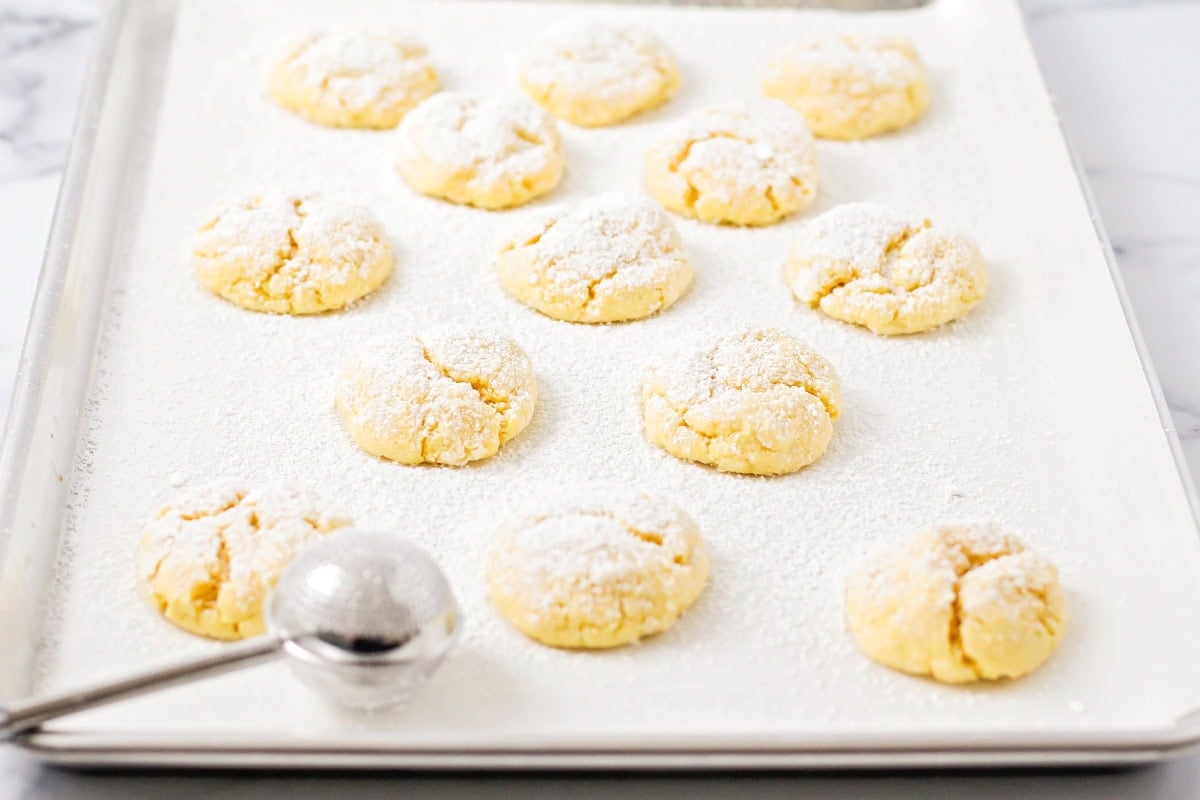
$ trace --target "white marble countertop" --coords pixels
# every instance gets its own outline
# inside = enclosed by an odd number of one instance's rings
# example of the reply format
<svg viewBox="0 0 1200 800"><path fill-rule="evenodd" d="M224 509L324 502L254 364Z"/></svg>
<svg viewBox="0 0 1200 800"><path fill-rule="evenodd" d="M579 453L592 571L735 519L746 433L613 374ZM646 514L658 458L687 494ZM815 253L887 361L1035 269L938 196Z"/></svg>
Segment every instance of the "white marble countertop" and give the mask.
<svg viewBox="0 0 1200 800"><path fill-rule="evenodd" d="M1085 167L1194 475L1200 476L1200 237L1195 224L1200 211L1200 105L1186 96L1200 74L1200 50L1193 41L1200 28L1200 1L1187 0L1022 0L1048 83ZM1180 798L1200 795L1200 755L1153 768L1125 772L1004 775L823 777L755 777L699 779L577 780L567 789L565 779L335 778L287 778L280 776L90 776L41 768L18 753L0 750L0 798L246 798L277 794L293 797L558 797L569 791L580 797L845 797L866 798L933 797ZM0 418L5 412L54 203L95 22L102 4L97 0L0 0L0 286Z"/></svg>

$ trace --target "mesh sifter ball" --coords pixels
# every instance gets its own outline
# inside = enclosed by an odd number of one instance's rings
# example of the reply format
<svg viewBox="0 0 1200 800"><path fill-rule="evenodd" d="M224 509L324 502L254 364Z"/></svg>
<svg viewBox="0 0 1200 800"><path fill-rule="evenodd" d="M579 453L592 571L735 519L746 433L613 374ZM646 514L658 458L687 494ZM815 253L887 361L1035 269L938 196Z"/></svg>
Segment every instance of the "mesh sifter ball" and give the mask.
<svg viewBox="0 0 1200 800"><path fill-rule="evenodd" d="M384 533L347 529L329 535L304 549L282 575L267 609L271 626L285 638L284 648L297 675L306 683L343 706L372 710L404 701L414 687L431 674L454 643L461 628L461 616L456 599L442 571L425 551L399 538Z"/></svg>

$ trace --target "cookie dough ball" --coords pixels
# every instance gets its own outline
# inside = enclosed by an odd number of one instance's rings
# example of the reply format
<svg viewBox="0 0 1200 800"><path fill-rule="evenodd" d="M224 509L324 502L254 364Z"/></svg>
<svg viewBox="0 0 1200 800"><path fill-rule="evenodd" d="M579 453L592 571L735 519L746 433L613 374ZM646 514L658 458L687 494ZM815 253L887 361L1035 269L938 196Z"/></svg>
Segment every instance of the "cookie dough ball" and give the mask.
<svg viewBox="0 0 1200 800"><path fill-rule="evenodd" d="M937 228L927 219L912 217L875 203L853 203L839 206L815 218L804 227L786 263L786 278L796 298L836 319L864 326L879 335L909 334L934 328L966 314L982 300L987 288L987 268L976 245L964 236Z"/></svg>
<svg viewBox="0 0 1200 800"><path fill-rule="evenodd" d="M698 351L674 353L647 369L640 392L646 436L673 455L731 472L764 475L791 473L819 459L832 437L833 422L840 414L842 402L840 383L833 366L811 348L776 328L764 327L723 336Z"/></svg>
<svg viewBox="0 0 1200 800"><path fill-rule="evenodd" d="M551 191L559 184L565 167L562 146L556 123L546 112L524 99L445 92L428 99L407 116L398 129L397 165L402 176L414 189L429 196L486 209L498 209L520 205Z"/></svg>
<svg viewBox="0 0 1200 800"><path fill-rule="evenodd" d="M393 270L393 255L385 230L366 210L317 195L294 195L272 192L236 202L224 202L199 229L192 254L192 265L201 283L211 291L247 309L274 313L309 314L341 308L378 288Z"/></svg>
<svg viewBox="0 0 1200 800"><path fill-rule="evenodd" d="M803 115L816 136L829 139L858 140L905 127L917 120L928 107L929 92L925 68L911 43L905 39L885 37L840 36L797 43L769 63L761 88L765 95L785 101Z"/></svg>
<svg viewBox="0 0 1200 800"><path fill-rule="evenodd" d="M818 184L817 164L813 139L802 117L779 101L761 99L692 114L649 152L646 161L646 185L650 193L668 210L708 222L742 225L768 225L808 205L815 197Z"/></svg>
<svg viewBox="0 0 1200 800"><path fill-rule="evenodd" d="M328 532L350 525L349 520L325 508L313 492L275 487L251 489L233 483L206 485L185 489L156 515L141 537L136 563L140 580L151 601L169 621L190 632L217 639L240 639L265 632L264 603L286 567L304 546Z"/></svg>
<svg viewBox="0 0 1200 800"><path fill-rule="evenodd" d="M680 83L678 67L670 50L650 32L639 27L602 24L577 24L551 29L545 38L519 65L519 78L522 88L537 102L558 117L580 126L602 126L619 122L641 111L658 106L673 96Z"/></svg>
<svg viewBox="0 0 1200 800"><path fill-rule="evenodd" d="M491 556L487 580L492 601L501 614L526 635L549 646L574 648L608 648L623 645L668 629L702 592L709 568L704 543L695 522L686 513L665 499L637 491L607 486L568 487L559 487L527 503L502 523Z"/></svg>
<svg viewBox="0 0 1200 800"><path fill-rule="evenodd" d="M459 466L494 455L502 445L523 431L532 417L537 396L536 380L528 356L512 339L500 334L456 326L444 326L419 334L377 340L364 346L344 369L335 402L355 442L368 453L405 464L429 463Z"/></svg>
<svg viewBox="0 0 1200 800"><path fill-rule="evenodd" d="M951 683L1019 677L1037 668L1053 654L1067 626L1067 603L1056 568L1048 559L1026 547L1017 537L989 524L952 524L931 528L893 550L880 554L847 581L846 610L849 627L861 650L873 660L897 670Z"/></svg>
<svg viewBox="0 0 1200 800"><path fill-rule="evenodd" d="M516 299L548 316L565 321L593 323L640 319L663 309L677 300L691 283L693 273L677 229L665 211L639 198L608 194L570 210L557 210L525 225L501 247L495 267L501 284Z"/></svg>
<svg viewBox="0 0 1200 800"><path fill-rule="evenodd" d="M438 75L428 59L426 49L417 42L399 37L362 31L312 33L288 42L279 58L270 70L268 88L276 102L316 123L337 127L382 129L395 127L409 110L438 89Z"/></svg>

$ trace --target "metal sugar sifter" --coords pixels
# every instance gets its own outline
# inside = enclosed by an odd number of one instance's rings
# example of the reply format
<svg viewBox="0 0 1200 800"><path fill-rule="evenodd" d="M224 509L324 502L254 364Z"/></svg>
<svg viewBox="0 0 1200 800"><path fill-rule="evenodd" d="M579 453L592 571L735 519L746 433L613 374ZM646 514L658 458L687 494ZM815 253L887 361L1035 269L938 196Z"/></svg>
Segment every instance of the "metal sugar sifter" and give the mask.
<svg viewBox="0 0 1200 800"><path fill-rule="evenodd" d="M74 691L22 701L0 709L0 741L61 716L163 688L232 671L286 654L295 673L303 682L340 705L359 710L376 710L400 703L437 668L460 634L461 614L448 581L430 556L415 545L386 534L348 529L330 535L305 548L286 569L268 603L269 634L226 648L221 653Z"/></svg>

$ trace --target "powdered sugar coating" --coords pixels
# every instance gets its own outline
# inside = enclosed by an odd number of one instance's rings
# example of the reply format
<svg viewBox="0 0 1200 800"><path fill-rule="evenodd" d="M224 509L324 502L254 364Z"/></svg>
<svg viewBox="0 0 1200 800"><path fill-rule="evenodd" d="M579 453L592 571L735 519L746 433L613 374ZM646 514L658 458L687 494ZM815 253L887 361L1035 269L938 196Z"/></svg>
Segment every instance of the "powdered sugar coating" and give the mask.
<svg viewBox="0 0 1200 800"><path fill-rule="evenodd" d="M797 299L835 318L862 325L879 334L905 334L929 330L963 315L980 302L987 289L987 268L977 247L966 236L936 228L929 219L907 215L881 204L861 202L840 205L806 223L786 262L786 277Z"/></svg>
<svg viewBox="0 0 1200 800"><path fill-rule="evenodd" d="M764 327L724 335L700 350L663 354L646 371L642 386L643 417L647 436L674 455L733 472L774 475L792 472L821 457L832 435L832 423L840 414L842 403L840 382L832 365L808 346L776 328Z"/></svg>
<svg viewBox="0 0 1200 800"><path fill-rule="evenodd" d="M890 667L952 683L1020 676L1040 666L1055 650L1067 626L1066 600L1054 565L1042 555L1028 549L1018 537L991 523L960 523L935 526L898 547L882 552L849 578L845 603L850 629L866 655Z"/></svg>
<svg viewBox="0 0 1200 800"><path fill-rule="evenodd" d="M595 484L549 488L522 502L499 526L489 565L488 578L491 598L503 615L526 634L546 644L565 647L613 647L668 629L701 592L708 572L708 558L697 524L681 509L666 499L623 487Z"/></svg>
<svg viewBox="0 0 1200 800"><path fill-rule="evenodd" d="M646 161L646 185L653 196L669 210L709 222L751 225L768 225L808 205L815 197L818 184L817 162L812 136L802 117L777 100L756 99L693 113L676 126L673 131L649 151Z"/></svg>
<svg viewBox="0 0 1200 800"><path fill-rule="evenodd" d="M803 40L793 43L769 63L763 81L763 94L785 101L802 113L817 136L838 139L861 139L907 126L923 114L928 105L928 88L925 68L912 44L906 39L884 36L843 35Z"/></svg>
<svg viewBox="0 0 1200 800"><path fill-rule="evenodd" d="M325 533L350 524L348 519L327 509L311 491L270 486L253 489L231 482L201 485L181 490L173 501L160 510L143 533L137 555L137 571L149 597L170 621L189 631L214 638L229 639L253 636L265 630L264 602L287 565L302 547Z"/></svg>
<svg viewBox="0 0 1200 800"><path fill-rule="evenodd" d="M421 334L376 339L363 345L344 369L335 401L356 442L367 452L405 464L432 463L458 466L496 454L500 446L521 432L531 420L537 397L536 380L528 357L512 339L498 333L455 325L435 327Z"/></svg>
<svg viewBox="0 0 1200 800"><path fill-rule="evenodd" d="M501 245L495 267L502 286L521 302L553 318L578 322L610 322L644 318L672 304L688 288L693 272L676 225L664 211L638 196L608 193L574 207L560 207L524 224Z"/></svg>
<svg viewBox="0 0 1200 800"><path fill-rule="evenodd" d="M561 142L555 121L544 111L524 98L504 95L481 96L462 92L443 92L427 100L406 117L397 131L397 165L404 179L419 192L459 203L491 209L520 205L553 189L560 182L564 167Z"/></svg>
<svg viewBox="0 0 1200 800"><path fill-rule="evenodd" d="M681 80L674 55L651 31L636 26L596 23L553 26L543 38L521 61L519 72L520 83L527 93L552 113L575 124L587 126L608 125L665 102L675 93Z"/></svg>
<svg viewBox="0 0 1200 800"><path fill-rule="evenodd" d="M340 308L368 294L385 280L393 268L393 254L385 231L365 209L320 195L269 191L244 200L221 202L213 216L200 226L193 247L191 262L201 283L214 292L248 309L278 313L307 314Z"/></svg>
<svg viewBox="0 0 1200 800"><path fill-rule="evenodd" d="M315 122L333 126L363 128L393 128L405 114L437 89L438 77L423 45L405 35L390 35L368 31L329 31L308 33L294 37L285 44L270 73L269 90L277 102Z"/></svg>

